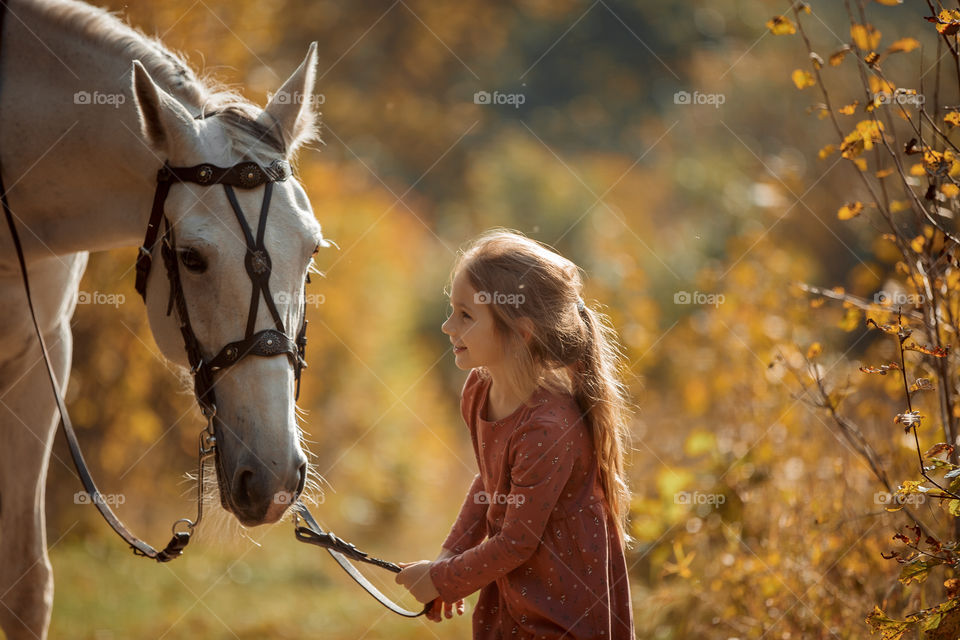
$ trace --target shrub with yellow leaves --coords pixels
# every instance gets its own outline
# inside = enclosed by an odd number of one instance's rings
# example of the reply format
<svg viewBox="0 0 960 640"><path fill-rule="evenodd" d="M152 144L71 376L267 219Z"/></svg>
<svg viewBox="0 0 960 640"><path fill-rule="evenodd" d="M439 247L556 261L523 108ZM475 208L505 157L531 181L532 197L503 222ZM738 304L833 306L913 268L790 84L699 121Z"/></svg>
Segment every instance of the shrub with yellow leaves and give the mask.
<svg viewBox="0 0 960 640"><path fill-rule="evenodd" d="M868 21L865 3L844 2L850 21L850 41L828 57L832 70L817 64L793 72L796 88L816 87L837 139L819 152L821 161L839 148L842 158L852 163L857 188L867 197L842 204L836 217L847 222L866 218L883 229L882 240L894 248L896 281L889 281L871 301L839 291L803 285L803 290L820 301L841 302L854 318L865 317L867 328L889 340L893 358L860 366L861 379L838 388L818 361L824 357L819 342L805 352L778 354L774 362L792 372L799 385L798 397L823 415L823 424L844 440L868 466L884 499L874 501L901 518L882 557L900 564L898 581L866 615L866 624L886 640L898 640L910 632L926 639L956 638L960 629L960 610L956 574L960 559L960 394L957 353L949 347L960 330L960 239L953 227L960 191L960 152L953 131L960 123L957 107L945 107L945 100L957 100L960 74L940 74L944 59L960 70L960 10L930 8L933 15L925 18L935 29L924 28L925 46L915 37L902 37L880 52L883 34ZM878 380L888 399L899 397L897 408L886 415L887 425L899 424L903 461L915 470L892 479L877 442L854 421L875 398ZM889 57L923 48L945 54L931 66L915 63L916 75L904 78L919 88L898 87L882 66ZM799 34L809 59L819 58L803 20L804 3L793 5L792 31L768 25L773 33ZM831 93L847 93L851 86L862 91L862 98L844 106ZM851 130L838 116L858 114L861 118ZM897 5L899 0L876 0L879 5ZM930 72L927 87L923 86L924 73Z"/></svg>

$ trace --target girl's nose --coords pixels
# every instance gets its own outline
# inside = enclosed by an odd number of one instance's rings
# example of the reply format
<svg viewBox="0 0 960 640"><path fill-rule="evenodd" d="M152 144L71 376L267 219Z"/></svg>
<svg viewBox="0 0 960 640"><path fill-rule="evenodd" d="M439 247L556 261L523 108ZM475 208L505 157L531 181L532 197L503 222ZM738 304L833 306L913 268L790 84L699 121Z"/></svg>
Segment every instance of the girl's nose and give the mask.
<svg viewBox="0 0 960 640"><path fill-rule="evenodd" d="M448 318L441 326L441 331L445 334L447 335L451 335L451 329L450 331L448 324L449 326L450 319Z"/></svg>

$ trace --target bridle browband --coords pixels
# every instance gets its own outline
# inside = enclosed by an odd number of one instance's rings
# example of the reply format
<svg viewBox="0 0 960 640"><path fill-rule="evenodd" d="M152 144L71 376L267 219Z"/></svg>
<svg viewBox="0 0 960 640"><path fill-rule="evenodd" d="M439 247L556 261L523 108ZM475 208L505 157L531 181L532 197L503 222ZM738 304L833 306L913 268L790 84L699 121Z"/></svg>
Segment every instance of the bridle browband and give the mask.
<svg viewBox="0 0 960 640"><path fill-rule="evenodd" d="M274 182L286 180L291 174L288 162L277 160L265 168L253 162L243 162L227 168L204 164L187 167L173 167L166 162L157 173L157 183L150 217L136 264L136 289L146 303L147 283L156 249L159 243L170 287L167 314L176 309L189 364L194 376L196 398L205 415L215 412L214 374L237 363L249 355L267 357L286 355L293 364L297 399L299 395L301 371L306 365L304 358L307 322L304 294L301 304L301 325L295 338L288 335L269 288L272 261L263 241ZM206 359L190 322L180 277L174 230L164 211L164 203L174 183L189 183L205 186L222 185L242 231L246 247L244 264L252 285L252 294L245 333L243 339L226 344L213 357ZM264 185L264 192L256 234L254 235L237 200L234 188L253 189ZM255 332L261 296L276 327Z"/></svg>

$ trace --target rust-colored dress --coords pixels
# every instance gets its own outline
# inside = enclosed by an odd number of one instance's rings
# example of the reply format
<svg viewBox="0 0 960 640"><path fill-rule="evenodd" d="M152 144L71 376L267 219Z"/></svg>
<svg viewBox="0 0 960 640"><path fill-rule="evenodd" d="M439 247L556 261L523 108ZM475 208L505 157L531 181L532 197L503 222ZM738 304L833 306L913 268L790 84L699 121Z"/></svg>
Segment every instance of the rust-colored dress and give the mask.
<svg viewBox="0 0 960 640"><path fill-rule="evenodd" d="M590 435L573 398L539 389L528 403L500 421L484 420L490 381L473 371L469 374L462 393L461 410L469 429L480 469L443 547L458 555L432 564L430 575L443 600L453 602L481 589L472 622L474 639L633 639L633 620L625 558L615 526L606 507Z"/></svg>

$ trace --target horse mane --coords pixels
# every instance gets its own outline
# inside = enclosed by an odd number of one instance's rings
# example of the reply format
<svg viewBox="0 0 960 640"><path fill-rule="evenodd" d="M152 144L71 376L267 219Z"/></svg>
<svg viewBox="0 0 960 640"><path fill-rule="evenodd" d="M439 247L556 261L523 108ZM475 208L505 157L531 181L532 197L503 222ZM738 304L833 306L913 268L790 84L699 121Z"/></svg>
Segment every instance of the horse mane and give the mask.
<svg viewBox="0 0 960 640"><path fill-rule="evenodd" d="M74 0L36 0L36 4L43 16L56 26L75 33L129 60L139 60L157 83L192 110L200 110L194 114L200 118L217 116L239 134L241 139L233 141L237 149L249 149L258 142L264 143L273 151L283 154L287 151L285 142L275 129L266 125L259 119L262 109L207 74L200 77L191 69L184 55L167 48L158 38L150 36L123 20L120 14Z"/></svg>

